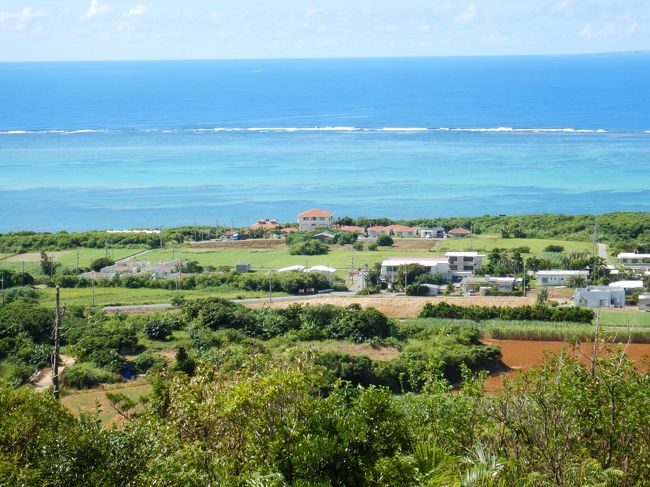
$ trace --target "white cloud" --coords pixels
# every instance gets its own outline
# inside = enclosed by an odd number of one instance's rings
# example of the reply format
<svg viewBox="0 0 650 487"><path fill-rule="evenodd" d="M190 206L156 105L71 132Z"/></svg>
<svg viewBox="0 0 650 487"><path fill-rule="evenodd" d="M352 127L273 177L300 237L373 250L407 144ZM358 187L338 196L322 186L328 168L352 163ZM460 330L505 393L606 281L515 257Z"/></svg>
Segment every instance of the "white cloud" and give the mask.
<svg viewBox="0 0 650 487"><path fill-rule="evenodd" d="M128 12L128 16L140 16L144 14L151 9L150 8L150 7L146 5L142 4L139 4L129 10Z"/></svg>
<svg viewBox="0 0 650 487"><path fill-rule="evenodd" d="M580 32L580 36L584 38L589 38L606 37L610 36L615 33L616 29L615 25L609 22L603 24L599 27L594 27L590 24L585 24Z"/></svg>
<svg viewBox="0 0 650 487"><path fill-rule="evenodd" d="M0 11L0 26L6 26L11 29L20 30L24 28L28 23L36 18L45 16L45 11L41 9L35 9L30 6L27 6L20 10L16 11Z"/></svg>
<svg viewBox="0 0 650 487"><path fill-rule="evenodd" d="M638 24L637 22L633 22L629 27L627 32L631 35L635 34L638 28Z"/></svg>
<svg viewBox="0 0 650 487"><path fill-rule="evenodd" d="M89 7L86 11L82 17L82 19L90 19L94 17L103 15L107 13L111 10L110 6L100 3L99 0L91 0Z"/></svg>
<svg viewBox="0 0 650 487"><path fill-rule="evenodd" d="M458 14L454 19L454 23L469 23L475 20L478 11L475 4L471 4Z"/></svg>

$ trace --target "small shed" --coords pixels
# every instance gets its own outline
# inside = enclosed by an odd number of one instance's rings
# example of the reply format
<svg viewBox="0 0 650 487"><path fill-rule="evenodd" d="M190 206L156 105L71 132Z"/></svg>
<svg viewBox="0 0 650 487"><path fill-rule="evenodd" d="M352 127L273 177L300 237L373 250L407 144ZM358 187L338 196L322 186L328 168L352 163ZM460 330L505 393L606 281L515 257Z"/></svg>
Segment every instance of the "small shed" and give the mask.
<svg viewBox="0 0 650 487"><path fill-rule="evenodd" d="M638 304L639 310L644 311L650 312L650 293L643 293L638 296Z"/></svg>
<svg viewBox="0 0 650 487"><path fill-rule="evenodd" d="M320 233L316 234L313 238L320 241L320 242L324 242L335 237L335 233L325 231Z"/></svg>
<svg viewBox="0 0 650 487"><path fill-rule="evenodd" d="M251 263L246 261L239 261L235 266L235 270L238 272L243 273L247 273L251 271Z"/></svg>

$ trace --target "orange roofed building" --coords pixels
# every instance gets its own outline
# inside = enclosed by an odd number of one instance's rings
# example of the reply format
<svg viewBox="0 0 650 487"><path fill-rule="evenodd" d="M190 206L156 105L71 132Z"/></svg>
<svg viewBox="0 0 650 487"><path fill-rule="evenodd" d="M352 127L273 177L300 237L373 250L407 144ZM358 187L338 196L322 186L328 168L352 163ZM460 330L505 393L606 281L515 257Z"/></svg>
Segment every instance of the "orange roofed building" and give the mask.
<svg viewBox="0 0 650 487"><path fill-rule="evenodd" d="M250 226L250 230L263 229L269 231L275 230L275 229L280 227L276 220L272 219L269 220L261 219L258 222Z"/></svg>
<svg viewBox="0 0 650 487"><path fill-rule="evenodd" d="M308 231L323 228L329 228L332 226L333 216L333 212L319 209L311 209L298 214L298 223L300 231Z"/></svg>
<svg viewBox="0 0 650 487"><path fill-rule="evenodd" d="M454 238L467 238L471 237L472 233L471 231L464 228L455 228L451 230L449 230L448 235L449 237Z"/></svg>

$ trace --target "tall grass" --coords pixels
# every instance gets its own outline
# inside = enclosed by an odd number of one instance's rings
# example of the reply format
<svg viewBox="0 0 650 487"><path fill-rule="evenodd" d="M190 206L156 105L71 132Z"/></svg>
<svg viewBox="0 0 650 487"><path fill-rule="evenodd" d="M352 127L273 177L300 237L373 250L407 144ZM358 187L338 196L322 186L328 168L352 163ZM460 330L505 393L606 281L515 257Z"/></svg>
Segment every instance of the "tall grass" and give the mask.
<svg viewBox="0 0 650 487"><path fill-rule="evenodd" d="M597 330L596 325L570 322L511 321L501 320L489 320L478 322L467 320L459 320L436 318L420 318L405 321L402 325L403 332L410 336L422 336L431 333L443 333L460 328L478 328L482 338L546 341L592 341ZM601 326L600 333L613 342L650 343L650 327Z"/></svg>

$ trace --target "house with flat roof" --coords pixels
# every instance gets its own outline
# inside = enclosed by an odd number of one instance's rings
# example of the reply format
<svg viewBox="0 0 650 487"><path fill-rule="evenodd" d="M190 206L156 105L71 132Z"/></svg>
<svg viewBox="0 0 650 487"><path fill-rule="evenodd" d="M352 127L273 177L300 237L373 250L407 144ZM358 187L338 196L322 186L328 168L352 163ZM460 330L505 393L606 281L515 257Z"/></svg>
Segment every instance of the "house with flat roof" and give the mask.
<svg viewBox="0 0 650 487"><path fill-rule="evenodd" d="M315 208L316 209L311 209L298 214L298 218L297 222L301 231L308 231L323 228L330 228L332 225L334 213L326 210Z"/></svg>
<svg viewBox="0 0 650 487"><path fill-rule="evenodd" d="M450 270L454 276L460 276L462 277L474 274L474 272L482 267L483 259L486 256L475 251L465 251L463 252L448 252L444 254L448 259L449 266Z"/></svg>
<svg viewBox="0 0 650 487"><path fill-rule="evenodd" d="M510 292L514 291L516 281L516 277L496 277L488 276L478 277L470 276L464 278L461 283L461 287L463 294L468 294L481 293L483 289L489 288L493 288L500 292Z"/></svg>
<svg viewBox="0 0 650 487"><path fill-rule="evenodd" d="M639 310L644 311L650 312L650 293L643 293L638 296L638 304Z"/></svg>
<svg viewBox="0 0 650 487"><path fill-rule="evenodd" d="M431 227L429 228L418 228L417 233L420 237L425 238L444 238L444 227Z"/></svg>
<svg viewBox="0 0 650 487"><path fill-rule="evenodd" d="M623 280L619 281L613 282L609 284L609 288L614 288L623 289L627 293L631 293L637 291L643 290L644 284L642 280Z"/></svg>
<svg viewBox="0 0 650 487"><path fill-rule="evenodd" d="M417 264L424 266L430 274L441 274L446 283L451 279L451 274L449 268L448 257L433 256L431 257L390 257L381 263L380 279L386 282L394 282L399 267L404 265Z"/></svg>
<svg viewBox="0 0 650 487"><path fill-rule="evenodd" d="M636 253L624 252L618 254L619 264L624 267L638 273L643 273L650 270L650 253Z"/></svg>
<svg viewBox="0 0 650 487"><path fill-rule="evenodd" d="M586 281L589 275L589 271L583 270L569 270L556 269L552 270L542 270L535 272L535 277L537 280L538 284L546 286L566 286L569 279L572 278L581 277Z"/></svg>
<svg viewBox="0 0 650 487"><path fill-rule="evenodd" d="M588 286L584 288L576 288L573 299L575 306L594 308L624 307L625 303L625 290L618 288L612 288L608 286Z"/></svg>
<svg viewBox="0 0 650 487"><path fill-rule="evenodd" d="M471 231L464 228L457 227L459 228L455 228L448 231L447 234L450 238L467 238L471 237L472 233Z"/></svg>

